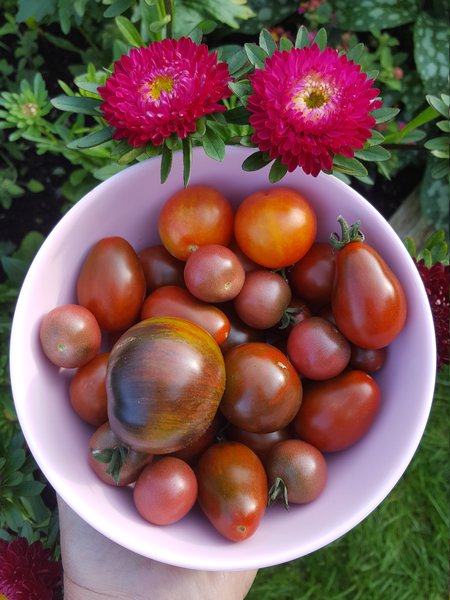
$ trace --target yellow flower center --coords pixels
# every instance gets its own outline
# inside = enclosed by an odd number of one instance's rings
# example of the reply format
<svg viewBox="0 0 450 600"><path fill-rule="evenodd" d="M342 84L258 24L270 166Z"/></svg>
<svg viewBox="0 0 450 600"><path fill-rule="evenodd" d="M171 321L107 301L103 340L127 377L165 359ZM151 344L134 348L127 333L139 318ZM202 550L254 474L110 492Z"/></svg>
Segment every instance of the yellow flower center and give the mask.
<svg viewBox="0 0 450 600"><path fill-rule="evenodd" d="M162 91L170 93L172 91L174 82L172 78L165 76L161 75L156 77L153 81L148 84L148 93L151 97L155 99L159 99Z"/></svg>
<svg viewBox="0 0 450 600"><path fill-rule="evenodd" d="M313 74L306 77L295 90L295 94L292 98L293 108L301 111L304 117L314 120L322 118L327 112L332 111L335 107L335 103L332 96L337 91L327 81L321 80L317 74Z"/></svg>

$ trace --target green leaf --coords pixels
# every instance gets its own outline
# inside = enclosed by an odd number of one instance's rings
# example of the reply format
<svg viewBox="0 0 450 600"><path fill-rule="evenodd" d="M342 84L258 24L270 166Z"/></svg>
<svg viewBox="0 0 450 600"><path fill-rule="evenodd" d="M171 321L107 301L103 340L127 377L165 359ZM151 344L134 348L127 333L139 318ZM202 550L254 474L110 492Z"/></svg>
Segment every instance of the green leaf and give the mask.
<svg viewBox="0 0 450 600"><path fill-rule="evenodd" d="M136 47L141 47L145 45L144 41L136 28L129 19L123 16L116 16L115 19L116 24L120 32L124 38L131 46Z"/></svg>
<svg viewBox="0 0 450 600"><path fill-rule="evenodd" d="M382 161L387 160L391 157L391 153L387 149L380 146L369 146L363 150L355 151L355 157L362 160L371 161Z"/></svg>
<svg viewBox="0 0 450 600"><path fill-rule="evenodd" d="M279 43L280 51L288 51L288 52L294 47L292 42L286 37L284 36L283 35L280 39Z"/></svg>
<svg viewBox="0 0 450 600"><path fill-rule="evenodd" d="M436 138L431 139L426 142L425 141L424 147L430 150L448 151L450 141L448 137L441 136Z"/></svg>
<svg viewBox="0 0 450 600"><path fill-rule="evenodd" d="M251 113L243 106L238 106L238 107L228 110L223 114L227 122L233 124L244 125L248 124Z"/></svg>
<svg viewBox="0 0 450 600"><path fill-rule="evenodd" d="M241 99L248 96L253 92L253 88L248 80L241 80L236 82L230 82L229 87L236 96Z"/></svg>
<svg viewBox="0 0 450 600"><path fill-rule="evenodd" d="M129 150L124 153L119 157L117 161L119 165L124 165L128 164L147 151L145 147L129 147Z"/></svg>
<svg viewBox="0 0 450 600"><path fill-rule="evenodd" d="M119 16L129 8L133 3L134 5L134 0L117 0L104 11L103 16L107 18Z"/></svg>
<svg viewBox="0 0 450 600"><path fill-rule="evenodd" d="M102 144L112 139L112 136L114 131L113 127L108 126L98 130L90 133L78 139L74 140L67 144L67 147L73 149L85 149L94 147Z"/></svg>
<svg viewBox="0 0 450 600"><path fill-rule="evenodd" d="M295 48L300 48L309 47L309 33L306 27L302 25L298 30L297 33L295 41Z"/></svg>
<svg viewBox="0 0 450 600"><path fill-rule="evenodd" d="M251 67L250 66L245 50L241 47L237 52L233 53L226 61L228 65L230 74L232 76L237 76L235 75L247 66Z"/></svg>
<svg viewBox="0 0 450 600"><path fill-rule="evenodd" d="M164 144L162 148L161 159L161 166L160 175L161 183L164 183L167 179L170 173L172 167L173 155L173 151Z"/></svg>
<svg viewBox="0 0 450 600"><path fill-rule="evenodd" d="M450 131L450 121L440 121L436 123L436 126L442 131L446 133L449 133Z"/></svg>
<svg viewBox="0 0 450 600"><path fill-rule="evenodd" d="M277 50L277 46L275 41L273 37L267 29L262 29L260 33L259 40L259 44L262 49L266 52L269 57L273 55L273 53Z"/></svg>
<svg viewBox="0 0 450 600"><path fill-rule="evenodd" d="M35 179L30 179L27 184L26 184L29 191L33 193L37 193L42 192L45 188L45 186L39 181Z"/></svg>
<svg viewBox="0 0 450 600"><path fill-rule="evenodd" d="M165 15L161 20L155 21L150 25L149 29L152 33L156 33L162 30L171 20L171 15Z"/></svg>
<svg viewBox="0 0 450 600"><path fill-rule="evenodd" d="M183 177L184 187L187 187L189 183L191 173L192 161L192 143L190 137L182 138L183 165Z"/></svg>
<svg viewBox="0 0 450 600"><path fill-rule="evenodd" d="M356 64L359 64L360 61L363 53L365 49L365 45L363 43L359 43L354 46L346 53L347 59L352 61Z"/></svg>
<svg viewBox="0 0 450 600"><path fill-rule="evenodd" d="M366 177L368 174L367 169L355 158L348 158L342 155L334 156L333 163L333 170L337 170L346 174L357 177Z"/></svg>
<svg viewBox="0 0 450 600"><path fill-rule="evenodd" d="M354 31L370 31L374 29L387 29L414 22L418 16L421 5L421 0L359 0L356 2L353 0L335 0L334 4L337 23L339 29Z"/></svg>
<svg viewBox="0 0 450 600"><path fill-rule="evenodd" d="M371 146L377 145L383 143L385 139L384 135L376 130L371 129L371 136L367 141L367 143Z"/></svg>
<svg viewBox="0 0 450 600"><path fill-rule="evenodd" d="M266 152L257 151L256 152L247 157L244 161L242 165L242 169L249 172L253 171L258 170L268 165L272 160Z"/></svg>
<svg viewBox="0 0 450 600"><path fill-rule="evenodd" d="M322 51L326 48L327 44L327 34L326 30L322 26L318 31L314 38L313 43L317 44L320 50Z"/></svg>
<svg viewBox="0 0 450 600"><path fill-rule="evenodd" d="M244 48L249 61L256 68L264 68L265 62L267 55L265 51L255 43L245 43Z"/></svg>
<svg viewBox="0 0 450 600"><path fill-rule="evenodd" d="M411 257L415 257L417 249L415 243L413 239L409 237L408 237L403 240L403 241L406 248Z"/></svg>
<svg viewBox="0 0 450 600"><path fill-rule="evenodd" d="M114 448L107 448L102 450L92 449L90 450L93 457L98 461L105 464L109 463L111 460L114 452Z"/></svg>
<svg viewBox="0 0 450 600"><path fill-rule="evenodd" d="M430 95L426 95L426 99L428 103L436 109L440 114L448 119L449 117L449 108L448 106L443 100L436 96Z"/></svg>
<svg viewBox="0 0 450 600"><path fill-rule="evenodd" d="M205 153L211 158L218 161L222 161L225 156L225 144L223 140L218 133L214 131L213 127L208 126L202 139L202 143Z"/></svg>
<svg viewBox="0 0 450 600"><path fill-rule="evenodd" d="M200 12L206 11L213 19L225 24L234 29L238 29L240 26L240 20L245 20L255 16L255 14L246 1L247 0L229 0L226 2L218 2L215 0L186 0L185 3L187 7L194 8Z"/></svg>
<svg viewBox="0 0 450 600"><path fill-rule="evenodd" d="M99 108L103 102L97 99L78 96L70 96L62 95L51 99L51 104L56 108L62 111L88 115L99 116L100 114Z"/></svg>
<svg viewBox="0 0 450 600"><path fill-rule="evenodd" d="M383 107L370 112L375 119L377 124L382 123L389 121L395 117L401 110L397 108Z"/></svg>
<svg viewBox="0 0 450 600"><path fill-rule="evenodd" d="M14 491L15 495L20 496L28 497L29 496L35 496L41 493L45 487L45 484L34 480L29 481L24 481L16 486L15 485Z"/></svg>
<svg viewBox="0 0 450 600"><path fill-rule="evenodd" d="M441 163L445 163L448 171L448 163L429 154L425 171L421 184L420 196L422 211L424 218L430 223L432 223L435 229L444 229L448 238L449 226L449 186L448 177L438 179L433 177L433 171L437 164Z"/></svg>
<svg viewBox="0 0 450 600"><path fill-rule="evenodd" d="M98 89L100 86L100 84L88 81L75 81L76 84L78 88L84 91L95 94L99 95L98 93Z"/></svg>
<svg viewBox="0 0 450 600"><path fill-rule="evenodd" d="M189 34L188 36L195 44L199 45L201 42L203 37L203 33L200 27L196 26Z"/></svg>
<svg viewBox="0 0 450 600"><path fill-rule="evenodd" d="M271 183L275 183L282 179L286 174L288 170L287 166L282 163L279 156L273 163L270 169L269 176L269 180Z"/></svg>
<svg viewBox="0 0 450 600"><path fill-rule="evenodd" d="M424 10L418 17L414 27L414 56L417 70L422 81L425 90L430 94L438 94L448 87L448 74L449 70L448 55L448 19L434 19L427 13Z"/></svg>

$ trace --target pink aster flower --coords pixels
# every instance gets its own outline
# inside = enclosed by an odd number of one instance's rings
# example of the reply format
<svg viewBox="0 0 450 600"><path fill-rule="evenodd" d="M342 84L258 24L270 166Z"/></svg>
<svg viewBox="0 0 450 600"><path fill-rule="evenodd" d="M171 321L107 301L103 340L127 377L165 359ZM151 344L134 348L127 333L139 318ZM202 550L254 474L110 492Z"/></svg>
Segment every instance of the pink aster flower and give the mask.
<svg viewBox="0 0 450 600"><path fill-rule="evenodd" d="M50 551L44 548L41 542L37 541L30 545L25 538L17 538L9 543L0 539L0 598L5 597L9 600L53 600L60 597L62 577L61 563L52 560Z"/></svg>
<svg viewBox="0 0 450 600"><path fill-rule="evenodd" d="M360 67L333 49L320 50L316 43L312 46L283 52L277 51L265 61L265 69L257 69L250 77L254 89L248 100L248 108L251 113L250 122L254 129L252 140L263 151L267 151L271 159L281 158L281 162L291 171L300 166L307 173L316 176L321 169L332 170L333 156L339 154L352 158L355 150L360 149L371 135L370 129L375 125L375 118L368 113L381 106L381 100L376 100L379 90L372 87L373 81L360 71Z"/></svg>
<svg viewBox="0 0 450 600"><path fill-rule="evenodd" d="M154 42L148 46L132 50L115 63L113 73L106 81L105 85L98 90L104 101L101 110L106 121L115 128L113 139L127 139L132 146L139 147L150 141L155 146L161 145L165 139L175 132L181 139L196 130L196 121L204 115L224 111L225 107L218 102L232 94L227 86L230 80L227 63L218 63L216 53L209 54L206 44L197 45L188 38L176 40L170 39Z"/></svg>

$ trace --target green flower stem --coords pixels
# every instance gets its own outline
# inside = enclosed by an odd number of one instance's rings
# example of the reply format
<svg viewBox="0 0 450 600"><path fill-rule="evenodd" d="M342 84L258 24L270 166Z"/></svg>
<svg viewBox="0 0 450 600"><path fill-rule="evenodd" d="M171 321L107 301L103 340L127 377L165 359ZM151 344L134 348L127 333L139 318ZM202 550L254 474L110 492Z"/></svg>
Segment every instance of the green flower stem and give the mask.
<svg viewBox="0 0 450 600"><path fill-rule="evenodd" d="M171 18L169 22L166 27L167 36L168 38L172 38L173 37L174 27L174 23L175 9L174 0L164 0L164 4L165 12L166 15L170 15Z"/></svg>
<svg viewBox="0 0 450 600"><path fill-rule="evenodd" d="M433 107L429 106L420 113L402 129L398 132L394 134L387 135L383 143L383 146L390 143L400 143L404 136L408 133L435 119L435 118L439 116L439 112L435 109ZM407 146L404 144L403 148Z"/></svg>

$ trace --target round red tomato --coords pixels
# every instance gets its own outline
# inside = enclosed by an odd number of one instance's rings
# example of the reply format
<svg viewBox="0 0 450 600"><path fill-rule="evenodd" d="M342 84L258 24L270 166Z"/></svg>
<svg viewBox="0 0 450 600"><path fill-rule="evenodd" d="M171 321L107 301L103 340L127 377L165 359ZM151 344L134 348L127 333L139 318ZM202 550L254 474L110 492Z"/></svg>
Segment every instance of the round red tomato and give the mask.
<svg viewBox="0 0 450 600"><path fill-rule="evenodd" d="M355 443L364 436L372 424L378 411L380 403L380 390L374 379L365 372L358 370L349 371L329 380L318 382L312 382L305 386L302 404L293 422L296 431L300 438L310 443L323 452L333 452L345 449Z"/></svg>
<svg viewBox="0 0 450 600"><path fill-rule="evenodd" d="M191 510L197 498L198 485L195 473L189 465L179 458L166 456L159 459L146 466L139 476L134 487L133 494L134 503L140 515L149 522L158 525L166 525L177 522Z"/></svg>
<svg viewBox="0 0 450 600"><path fill-rule="evenodd" d="M336 252L330 243L315 242L311 247L307 253L300 260L288 273L288 279L294 293L309 302L317 304L330 303L334 279Z"/></svg>
<svg viewBox="0 0 450 600"><path fill-rule="evenodd" d="M317 224L316 215L308 202L300 193L290 188L279 186L259 191L245 198L238 208L235 217L234 232L237 243L246 256L258 264L271 269L276 269L289 266L300 260L310 248L316 238Z"/></svg>
<svg viewBox="0 0 450 600"><path fill-rule="evenodd" d="M77 414L86 422L94 426L99 426L107 421L107 410L106 375L109 353L99 353L91 361L79 368L71 380L69 386L69 396L72 406Z"/></svg>
<svg viewBox="0 0 450 600"><path fill-rule="evenodd" d="M147 289L147 294L160 287L168 285L184 286L184 262L179 260L174 257L161 245L157 245L145 248L138 253L138 257L141 263L146 281Z"/></svg>
<svg viewBox="0 0 450 600"><path fill-rule="evenodd" d="M354 369L359 369L371 373L380 369L384 364L387 354L387 348L371 349L367 349L361 348L352 344L351 347L351 355L349 365Z"/></svg>
<svg viewBox="0 0 450 600"><path fill-rule="evenodd" d="M101 328L106 331L121 331L126 329L137 320L146 291L146 281L140 261L133 247L124 239L120 237L111 237L102 239L96 243L89 253L82 266L77 281L77 295L79 304L89 309L97 319Z"/></svg>
<svg viewBox="0 0 450 600"><path fill-rule="evenodd" d="M209 244L217 244L227 246L232 239L234 214L231 206L227 199L214 188L203 185L192 185L182 189L171 196L164 205L160 213L158 225L159 232L162 243L169 252L178 259L186 261L190 254L202 246Z"/></svg>
<svg viewBox="0 0 450 600"><path fill-rule="evenodd" d="M302 384L294 368L281 351L271 345L255 342L240 345L228 352L225 356L226 384L220 407L221 412L234 425L249 432L268 433L281 429L289 424L299 409L302 399Z"/></svg>
<svg viewBox="0 0 450 600"><path fill-rule="evenodd" d="M263 463L264 464L269 453L274 445L283 440L289 439L292 435L291 428L287 427L268 433L257 433L246 431L233 425L229 424L225 430L227 439L242 443L254 451Z"/></svg>
<svg viewBox="0 0 450 600"><path fill-rule="evenodd" d="M71 304L55 307L42 318L39 333L41 346L46 356L53 364L63 368L77 368L89 362L98 352L101 342L101 333L99 325L94 315L87 309L82 306Z"/></svg>

